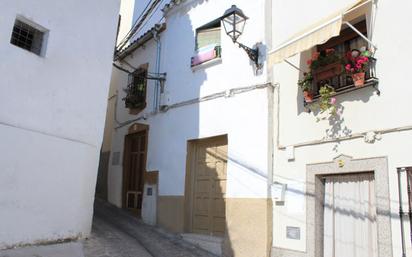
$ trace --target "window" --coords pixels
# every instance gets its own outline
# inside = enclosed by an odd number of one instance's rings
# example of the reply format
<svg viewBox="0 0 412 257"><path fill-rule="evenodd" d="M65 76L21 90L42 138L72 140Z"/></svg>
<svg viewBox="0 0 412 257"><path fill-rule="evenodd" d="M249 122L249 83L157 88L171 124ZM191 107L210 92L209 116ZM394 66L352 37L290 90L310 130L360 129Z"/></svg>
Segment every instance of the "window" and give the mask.
<svg viewBox="0 0 412 257"><path fill-rule="evenodd" d="M220 18L216 20L211 22L201 27L196 30L196 44L195 48L196 52L196 55L192 57L191 62L192 67L203 63L219 57L221 56L221 25Z"/></svg>
<svg viewBox="0 0 412 257"><path fill-rule="evenodd" d="M212 45L215 46L220 45L221 39L221 24L219 19L218 21L214 21L197 29L196 32L196 50L198 50Z"/></svg>
<svg viewBox="0 0 412 257"><path fill-rule="evenodd" d="M316 52L325 57L327 51L333 50L337 57L335 62L324 65L312 71L313 77L313 91L315 95L319 95L319 90L323 85L327 84L333 87L337 93L346 89L354 87L354 84L351 76L345 72L343 64L341 59L350 51L356 49L358 50L367 46L367 42L354 31L349 28L347 28L341 31L340 35L329 40L324 44L316 46ZM362 20L354 25L361 33L367 36L366 20ZM370 66L366 73L365 78L367 80L373 77L372 70L375 60L370 57Z"/></svg>
<svg viewBox="0 0 412 257"><path fill-rule="evenodd" d="M10 43L14 45L34 53L38 55L41 55L43 44L45 32L40 30L29 24L18 19L16 19L13 29Z"/></svg>
<svg viewBox="0 0 412 257"><path fill-rule="evenodd" d="M143 110L146 106L146 98L147 76L147 68L140 68L136 70L136 71L129 75L129 80L127 88L124 90L126 93L126 97L122 99L125 101L125 107L131 109L136 109Z"/></svg>

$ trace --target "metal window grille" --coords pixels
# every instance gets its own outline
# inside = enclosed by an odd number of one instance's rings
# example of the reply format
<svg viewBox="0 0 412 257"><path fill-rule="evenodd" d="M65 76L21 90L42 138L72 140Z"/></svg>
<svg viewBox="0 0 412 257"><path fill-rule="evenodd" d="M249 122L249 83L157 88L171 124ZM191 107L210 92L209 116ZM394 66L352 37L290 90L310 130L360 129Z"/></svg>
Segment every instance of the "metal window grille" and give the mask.
<svg viewBox="0 0 412 257"><path fill-rule="evenodd" d="M19 20L16 20L14 25L10 43L14 45L34 53L40 56L43 42L44 32L41 31Z"/></svg>
<svg viewBox="0 0 412 257"><path fill-rule="evenodd" d="M346 73L342 64L341 61L337 61L319 68L313 72L314 78L312 88L312 90L315 95L319 95L320 88L326 84L333 87L336 92L343 91L349 88L354 88L354 83L351 75ZM341 35L332 39L324 44L317 47L317 51L324 55L326 49L330 48L334 49L336 54L341 57L344 57L350 50L359 49L363 46L365 46L365 40L350 28L341 31ZM365 80L376 79L375 69L376 59L370 56L369 60L370 62L365 75ZM354 25L359 29L367 36L366 21L364 20Z"/></svg>
<svg viewBox="0 0 412 257"><path fill-rule="evenodd" d="M127 88L125 89L126 95L124 99L126 108L136 109L143 108L145 108L144 107L146 103L146 93L147 75L147 71L144 69L139 69L129 75L129 82Z"/></svg>

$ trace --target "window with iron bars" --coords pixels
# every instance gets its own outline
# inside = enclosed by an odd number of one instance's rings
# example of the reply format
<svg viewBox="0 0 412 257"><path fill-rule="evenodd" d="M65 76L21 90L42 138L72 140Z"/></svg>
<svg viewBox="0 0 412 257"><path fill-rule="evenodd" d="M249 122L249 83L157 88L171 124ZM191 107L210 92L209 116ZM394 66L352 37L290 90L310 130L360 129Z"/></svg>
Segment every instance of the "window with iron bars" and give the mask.
<svg viewBox="0 0 412 257"><path fill-rule="evenodd" d="M38 55L41 55L44 37L44 32L20 20L16 19L13 29L11 37L10 43L16 46L29 51Z"/></svg>
<svg viewBox="0 0 412 257"><path fill-rule="evenodd" d="M146 104L147 73L147 69L140 68L135 71L129 75L128 84L124 90L127 96L122 99L125 101L125 107L131 109L141 109L145 108Z"/></svg>

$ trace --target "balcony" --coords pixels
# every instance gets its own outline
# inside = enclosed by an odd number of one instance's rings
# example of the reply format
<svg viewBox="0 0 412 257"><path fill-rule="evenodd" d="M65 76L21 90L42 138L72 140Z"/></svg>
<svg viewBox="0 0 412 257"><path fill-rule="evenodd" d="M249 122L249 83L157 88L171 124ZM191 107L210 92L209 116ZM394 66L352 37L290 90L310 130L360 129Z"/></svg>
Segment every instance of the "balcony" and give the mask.
<svg viewBox="0 0 412 257"><path fill-rule="evenodd" d="M364 86L360 87L355 87L353 80L351 75L346 73L342 64L339 62L332 63L319 68L312 72L313 76L313 80L311 90L313 94L313 103L320 97L319 92L320 88L324 85L328 85L334 88L335 92L334 96L339 95L356 90L367 87L372 87L376 90L378 95L380 95L380 91L377 87L379 81L376 76L375 67L376 63L376 59L372 57L369 57L369 64L365 74L365 82ZM305 100L305 105L308 104Z"/></svg>

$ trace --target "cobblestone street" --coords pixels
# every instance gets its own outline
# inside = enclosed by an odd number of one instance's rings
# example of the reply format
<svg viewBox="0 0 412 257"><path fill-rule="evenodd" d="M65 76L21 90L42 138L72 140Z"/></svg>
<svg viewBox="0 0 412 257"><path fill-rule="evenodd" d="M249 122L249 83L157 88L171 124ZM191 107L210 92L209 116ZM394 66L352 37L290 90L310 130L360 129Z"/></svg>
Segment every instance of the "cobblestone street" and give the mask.
<svg viewBox="0 0 412 257"><path fill-rule="evenodd" d="M92 233L91 237L83 243L85 257L215 257L215 256L183 241L179 235L169 234L158 228L144 224L129 213L96 199Z"/></svg>

